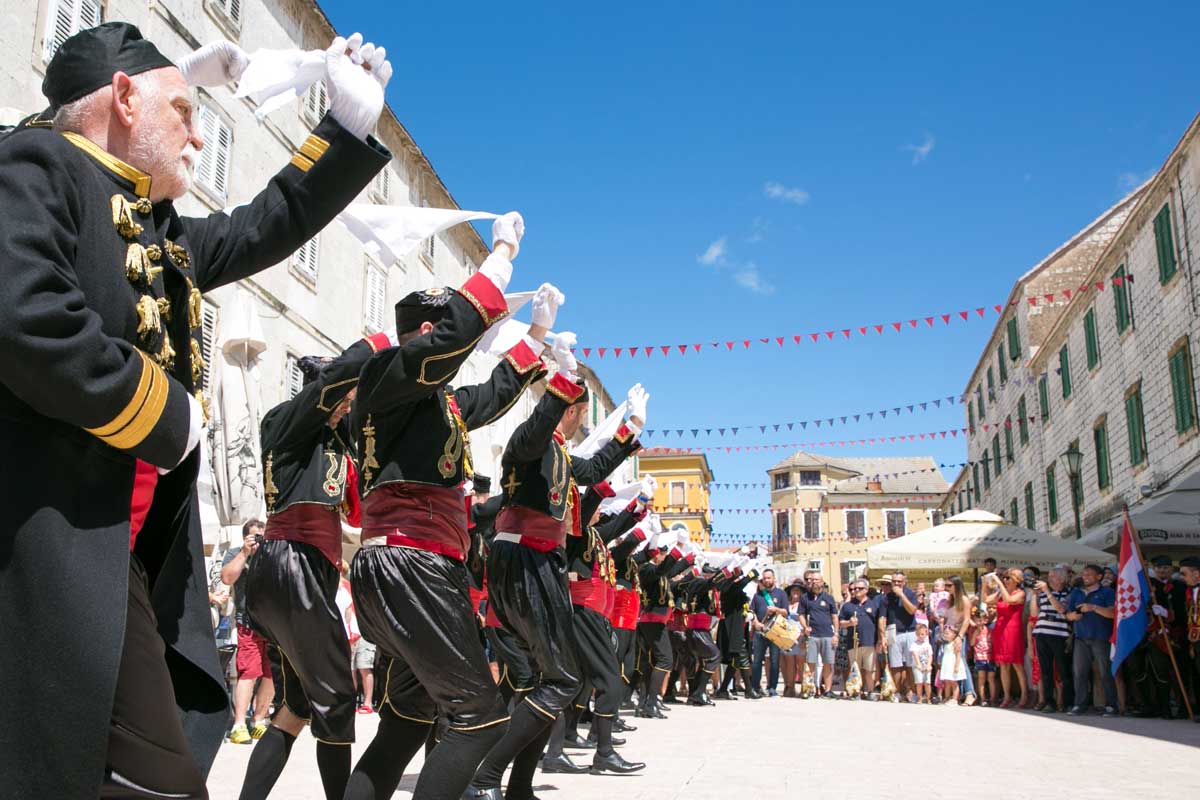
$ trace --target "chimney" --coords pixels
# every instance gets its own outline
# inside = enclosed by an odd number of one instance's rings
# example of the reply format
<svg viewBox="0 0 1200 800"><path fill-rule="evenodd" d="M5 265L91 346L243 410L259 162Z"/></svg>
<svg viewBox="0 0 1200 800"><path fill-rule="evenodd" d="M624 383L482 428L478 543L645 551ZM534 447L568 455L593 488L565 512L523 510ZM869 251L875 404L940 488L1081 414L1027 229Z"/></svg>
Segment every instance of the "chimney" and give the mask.
<svg viewBox="0 0 1200 800"><path fill-rule="evenodd" d="M880 481L877 480L867 481L867 491L869 492L882 493L882 485Z"/></svg>

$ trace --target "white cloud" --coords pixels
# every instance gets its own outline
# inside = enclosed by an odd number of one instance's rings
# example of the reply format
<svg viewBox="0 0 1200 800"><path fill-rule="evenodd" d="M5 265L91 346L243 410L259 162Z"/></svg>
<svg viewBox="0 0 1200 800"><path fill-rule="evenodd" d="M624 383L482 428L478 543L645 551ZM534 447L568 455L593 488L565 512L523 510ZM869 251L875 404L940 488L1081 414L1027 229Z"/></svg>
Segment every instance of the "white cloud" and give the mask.
<svg viewBox="0 0 1200 800"><path fill-rule="evenodd" d="M926 133L923 142L918 145L909 144L902 149L913 153L912 164L917 165L925 161L935 148L936 140L933 135Z"/></svg>
<svg viewBox="0 0 1200 800"><path fill-rule="evenodd" d="M710 244L707 248L704 253L697 257L697 261L701 264L707 266L718 266L722 265L726 262L727 246L727 237L721 237Z"/></svg>
<svg viewBox="0 0 1200 800"><path fill-rule="evenodd" d="M746 240L748 243L755 244L763 242L766 238L766 234L769 229L769 221L761 217L755 217L752 222L752 229Z"/></svg>
<svg viewBox="0 0 1200 800"><path fill-rule="evenodd" d="M770 181L764 185L764 193L767 197L789 203L800 205L806 204L810 198L810 194L804 189L797 187L788 187L778 182Z"/></svg>
<svg viewBox="0 0 1200 800"><path fill-rule="evenodd" d="M1140 173L1135 171L1126 171L1119 174L1117 180L1118 188L1125 193L1131 192L1147 180L1153 175L1153 170L1144 173Z"/></svg>
<svg viewBox="0 0 1200 800"><path fill-rule="evenodd" d="M742 287L757 294L771 294L775 291L774 287L763 279L756 265L751 261L743 266L738 268L734 275L735 282Z"/></svg>

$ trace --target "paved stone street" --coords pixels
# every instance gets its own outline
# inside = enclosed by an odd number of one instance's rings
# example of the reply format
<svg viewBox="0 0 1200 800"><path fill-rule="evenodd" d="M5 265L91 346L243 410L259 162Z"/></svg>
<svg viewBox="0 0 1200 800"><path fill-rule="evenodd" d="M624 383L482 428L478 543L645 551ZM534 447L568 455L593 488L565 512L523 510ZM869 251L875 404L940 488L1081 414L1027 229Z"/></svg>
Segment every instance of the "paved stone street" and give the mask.
<svg viewBox="0 0 1200 800"><path fill-rule="evenodd" d="M1194 785L1200 758L1200 726L1184 721L1082 718L988 709L779 698L756 701L721 702L716 708L673 707L669 720L631 720L639 725L621 751L628 757L649 762L644 773L633 776L539 776L535 784L541 800L602 800L748 798L783 791L808 798L900 796L920 799L976 796L981 778L993 787L981 796L1026 797L1039 795L1051 780L1073 795L1093 798L1144 797L1148 793L1177 792ZM314 758L314 740L305 732L297 742L291 760L272 797L319 800L322 796ZM236 800L251 747L224 744L209 781L212 800ZM359 716L355 759L374 734L376 717ZM410 798L420 764L419 756L411 765L396 798ZM578 760L591 760L582 751Z"/></svg>

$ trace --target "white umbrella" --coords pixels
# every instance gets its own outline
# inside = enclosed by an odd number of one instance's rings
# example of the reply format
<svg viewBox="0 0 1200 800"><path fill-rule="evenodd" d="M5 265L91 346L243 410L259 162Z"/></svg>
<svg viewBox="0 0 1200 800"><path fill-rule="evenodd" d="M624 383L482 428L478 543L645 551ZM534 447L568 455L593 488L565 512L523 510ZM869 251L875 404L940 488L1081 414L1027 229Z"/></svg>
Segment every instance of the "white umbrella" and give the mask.
<svg viewBox="0 0 1200 800"><path fill-rule="evenodd" d="M218 353L214 354L214 406L213 462L214 484L218 497L217 509L223 526L238 527L248 520L261 517L264 512L259 439L259 429L262 418L258 362L267 347L253 299L244 289L239 288L230 304L222 311Z"/></svg>
<svg viewBox="0 0 1200 800"><path fill-rule="evenodd" d="M978 568L989 557L1004 565L1031 565L1046 569L1065 563L1081 567L1089 563L1103 563L1111 559L1106 553L1085 545L1006 523L1002 517L981 510L970 510L948 519L941 525L869 547L867 558L869 570L967 569Z"/></svg>
<svg viewBox="0 0 1200 800"><path fill-rule="evenodd" d="M1175 485L1150 497L1140 506L1130 508L1130 517L1143 548L1160 552L1166 550L1193 550L1200 547L1200 469ZM1123 515L1118 515L1085 534L1080 541L1090 546L1115 552L1119 549Z"/></svg>

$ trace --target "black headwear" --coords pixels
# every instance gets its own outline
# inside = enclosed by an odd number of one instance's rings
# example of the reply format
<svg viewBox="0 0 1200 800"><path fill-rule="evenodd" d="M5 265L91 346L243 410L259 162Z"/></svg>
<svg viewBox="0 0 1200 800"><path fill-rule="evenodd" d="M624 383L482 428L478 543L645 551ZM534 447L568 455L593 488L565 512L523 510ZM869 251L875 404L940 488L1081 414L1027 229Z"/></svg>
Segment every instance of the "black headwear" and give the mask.
<svg viewBox="0 0 1200 800"><path fill-rule="evenodd" d="M1192 556L1182 558L1179 564L1182 567L1188 567L1198 569L1200 569L1200 557Z"/></svg>
<svg viewBox="0 0 1200 800"><path fill-rule="evenodd" d="M1163 566L1173 566L1173 561L1169 556L1163 555L1159 555L1151 558L1151 564L1156 567Z"/></svg>
<svg viewBox="0 0 1200 800"><path fill-rule="evenodd" d="M297 365L301 372L303 377L303 385L307 385L318 378L325 365L333 360L329 357L305 356L298 360Z"/></svg>
<svg viewBox="0 0 1200 800"><path fill-rule="evenodd" d="M452 290L440 287L433 287L425 290L411 292L399 301L395 307L396 330L398 334L405 334L417 329L424 322L436 323L446 315Z"/></svg>
<svg viewBox="0 0 1200 800"><path fill-rule="evenodd" d="M473 480L473 490L475 494L490 494L491 490L491 480L490 476L475 473Z"/></svg>
<svg viewBox="0 0 1200 800"><path fill-rule="evenodd" d="M589 399L589 391L583 378L577 378L575 382L582 390L581 394L574 401L571 405L577 405L587 403Z"/></svg>
<svg viewBox="0 0 1200 800"><path fill-rule="evenodd" d="M66 40L58 49L47 67L42 89L53 110L83 97L109 84L115 72L123 72L131 76L156 69L175 66L149 41L145 40L137 27L124 22L110 22L77 33Z"/></svg>

